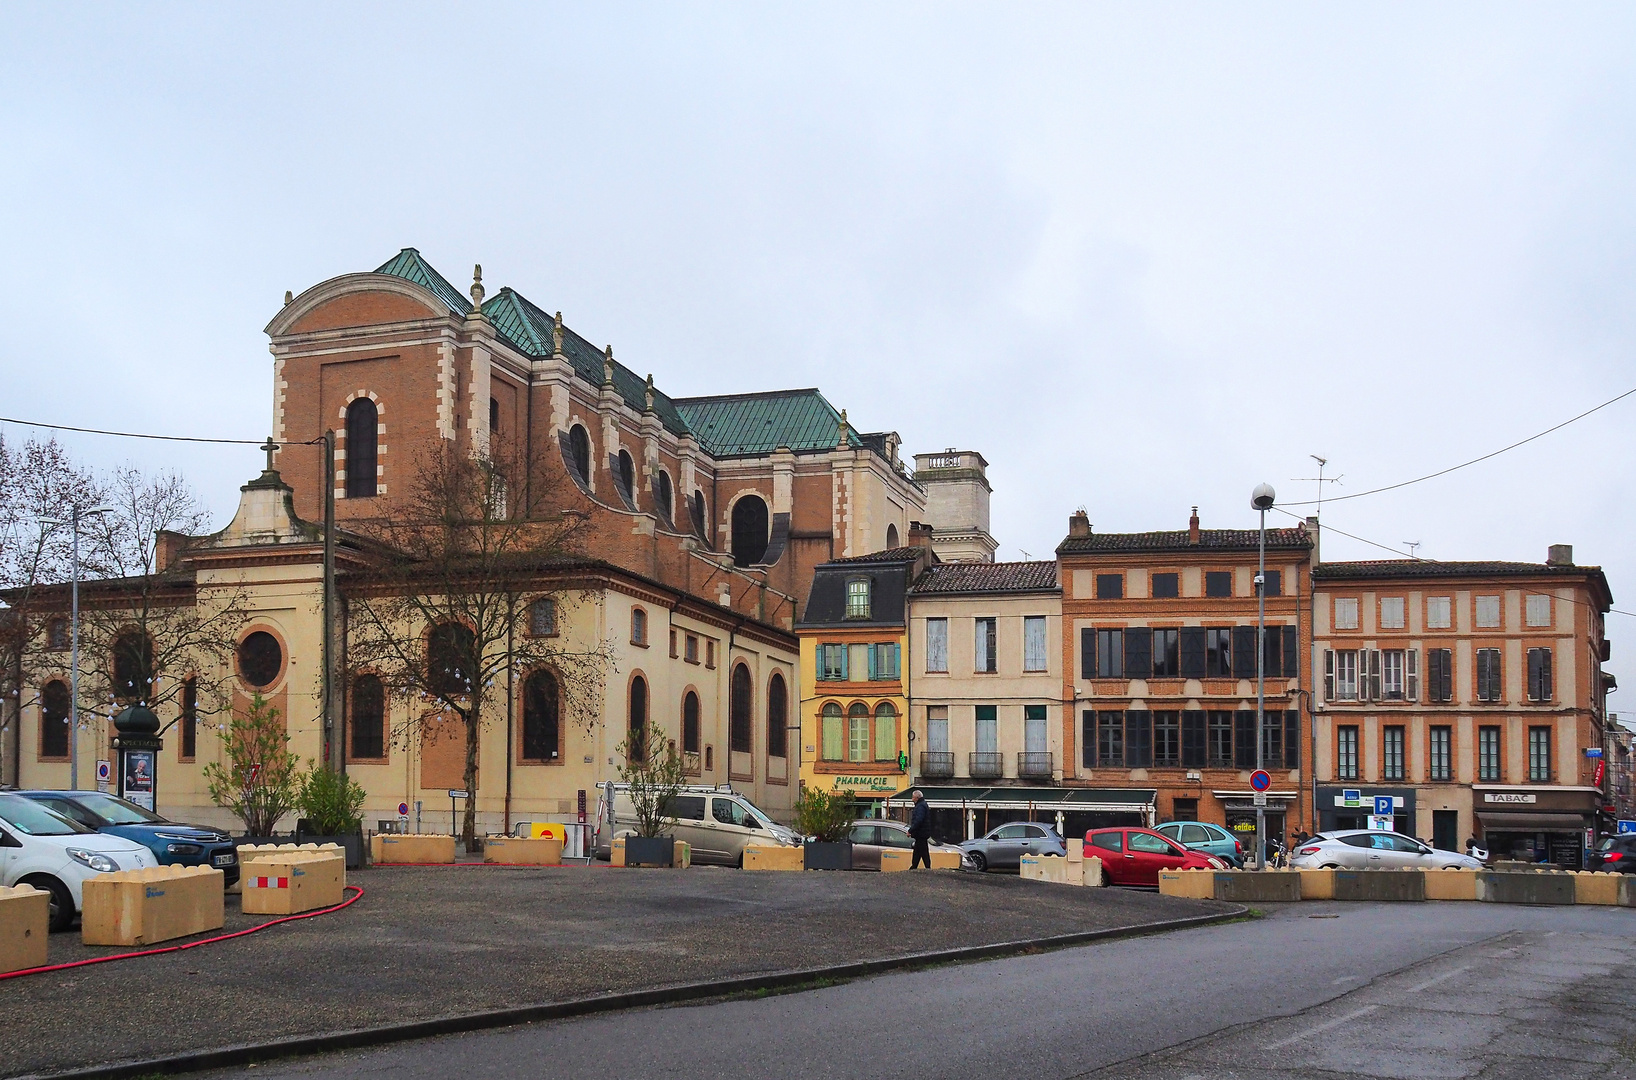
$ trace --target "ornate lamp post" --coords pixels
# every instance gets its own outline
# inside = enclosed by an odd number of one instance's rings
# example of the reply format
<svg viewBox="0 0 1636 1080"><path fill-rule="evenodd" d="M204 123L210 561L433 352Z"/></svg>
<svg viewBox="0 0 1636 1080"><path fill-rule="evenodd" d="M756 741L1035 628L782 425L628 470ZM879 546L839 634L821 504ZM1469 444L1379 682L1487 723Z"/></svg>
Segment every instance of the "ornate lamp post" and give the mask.
<svg viewBox="0 0 1636 1080"><path fill-rule="evenodd" d="M1260 513L1258 573L1255 580L1258 603L1258 620L1256 665L1257 679L1256 770L1264 770L1263 756L1265 744L1265 584L1265 513L1275 504L1276 492L1269 484L1261 483L1252 492L1252 507ZM1257 870L1265 869L1265 807L1258 797L1256 809L1256 842L1255 861Z"/></svg>

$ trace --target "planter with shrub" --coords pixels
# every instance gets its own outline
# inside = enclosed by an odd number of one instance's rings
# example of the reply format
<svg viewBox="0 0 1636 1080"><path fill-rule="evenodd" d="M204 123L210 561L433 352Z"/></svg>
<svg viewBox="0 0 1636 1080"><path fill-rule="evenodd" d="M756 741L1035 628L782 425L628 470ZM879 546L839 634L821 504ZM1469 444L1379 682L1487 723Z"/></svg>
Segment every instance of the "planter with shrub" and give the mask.
<svg viewBox="0 0 1636 1080"><path fill-rule="evenodd" d="M813 786L802 789L797 805L795 830L804 836L804 867L808 870L852 870L852 845L848 837L851 827L853 799L852 791L837 793L825 792Z"/></svg>

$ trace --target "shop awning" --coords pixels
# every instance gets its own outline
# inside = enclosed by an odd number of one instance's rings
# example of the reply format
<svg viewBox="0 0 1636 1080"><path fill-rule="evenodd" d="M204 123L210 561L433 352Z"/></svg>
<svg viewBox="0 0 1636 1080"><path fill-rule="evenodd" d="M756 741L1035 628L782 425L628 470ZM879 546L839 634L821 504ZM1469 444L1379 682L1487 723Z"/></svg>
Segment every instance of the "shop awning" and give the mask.
<svg viewBox="0 0 1636 1080"><path fill-rule="evenodd" d="M1516 831L1578 831L1588 826L1588 816L1568 813L1492 813L1477 812L1476 817L1486 830L1501 832Z"/></svg>
<svg viewBox="0 0 1636 1080"><path fill-rule="evenodd" d="M958 809L962 807L1023 810L1141 812L1153 809L1156 801L1157 789L978 787L920 786L925 800L934 809ZM888 807L906 807L912 804L911 789L905 789L885 801Z"/></svg>

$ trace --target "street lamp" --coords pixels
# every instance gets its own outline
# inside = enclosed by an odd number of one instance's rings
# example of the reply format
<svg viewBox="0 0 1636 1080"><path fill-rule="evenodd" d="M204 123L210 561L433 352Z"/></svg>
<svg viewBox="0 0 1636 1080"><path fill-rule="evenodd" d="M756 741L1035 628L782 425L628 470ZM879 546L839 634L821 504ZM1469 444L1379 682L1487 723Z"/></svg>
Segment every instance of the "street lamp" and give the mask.
<svg viewBox="0 0 1636 1080"><path fill-rule="evenodd" d="M1252 492L1252 507L1258 511L1260 520L1258 549L1259 555L1258 571L1255 581L1258 600L1258 621L1256 665L1257 681L1256 769L1260 771L1264 769L1263 757L1265 742L1265 583L1265 542L1266 538L1265 513L1275 504L1276 492L1269 484L1261 483ZM1258 798L1256 808L1256 835L1255 866L1257 870L1265 870L1265 807L1262 800Z"/></svg>
<svg viewBox="0 0 1636 1080"><path fill-rule="evenodd" d="M42 523L55 527L69 526L72 531L71 639L70 712L70 789L78 790L78 732L77 711L79 668L78 594L79 574L79 527L82 518L114 512L114 507L102 506L83 509L75 504L68 519L41 518Z"/></svg>

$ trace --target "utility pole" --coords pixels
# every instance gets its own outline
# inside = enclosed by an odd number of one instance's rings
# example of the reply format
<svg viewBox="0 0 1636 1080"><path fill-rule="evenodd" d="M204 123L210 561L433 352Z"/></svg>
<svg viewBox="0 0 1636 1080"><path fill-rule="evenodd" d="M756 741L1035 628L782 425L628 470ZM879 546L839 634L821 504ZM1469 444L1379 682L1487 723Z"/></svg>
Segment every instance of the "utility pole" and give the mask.
<svg viewBox="0 0 1636 1080"><path fill-rule="evenodd" d="M1256 771L1264 771L1265 723L1265 542L1265 512L1274 505L1276 496L1273 487L1264 483L1257 486L1252 495L1252 505L1260 514L1258 572L1255 580L1258 602L1258 621L1256 666L1257 678ZM1258 796L1256 808L1256 845L1255 858L1257 871L1265 869L1265 808Z"/></svg>
<svg viewBox="0 0 1636 1080"><path fill-rule="evenodd" d="M78 791L78 723L77 714L80 665L79 660L78 590L79 582L79 528L82 517L111 513L114 508L105 506L84 509L74 504L67 519L41 518L42 523L53 526L69 525L72 532L71 611L71 659L69 725L70 788Z"/></svg>
<svg viewBox="0 0 1636 1080"><path fill-rule="evenodd" d="M326 429L322 439L324 448L323 490L324 494L323 589L322 682L324 729L329 752L329 764L334 771L345 774L345 726L340 721L341 710L336 707L337 680L335 674L337 600L335 586L335 471L336 437L334 429Z"/></svg>

